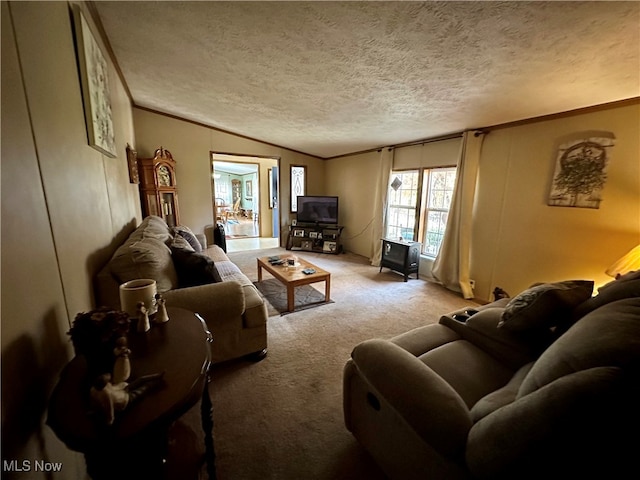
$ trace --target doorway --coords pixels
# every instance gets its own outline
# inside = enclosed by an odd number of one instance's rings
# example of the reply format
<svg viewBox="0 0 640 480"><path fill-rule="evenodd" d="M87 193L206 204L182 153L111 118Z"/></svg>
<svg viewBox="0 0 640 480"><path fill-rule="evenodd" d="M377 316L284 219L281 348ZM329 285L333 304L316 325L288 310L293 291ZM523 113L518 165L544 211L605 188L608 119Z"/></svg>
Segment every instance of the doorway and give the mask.
<svg viewBox="0 0 640 480"><path fill-rule="evenodd" d="M266 248L279 245L279 234L274 237L272 229L273 210L269 195L269 188L267 175L270 170L278 166L279 157L260 157L211 152L212 185L214 217L216 222L224 225L227 247L228 251L233 251Z"/></svg>

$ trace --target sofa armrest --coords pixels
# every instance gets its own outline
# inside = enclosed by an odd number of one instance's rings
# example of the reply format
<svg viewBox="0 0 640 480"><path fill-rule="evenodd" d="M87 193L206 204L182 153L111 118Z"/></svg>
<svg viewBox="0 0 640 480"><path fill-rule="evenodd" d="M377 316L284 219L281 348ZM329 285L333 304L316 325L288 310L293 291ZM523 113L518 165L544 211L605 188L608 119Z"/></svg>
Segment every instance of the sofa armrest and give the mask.
<svg viewBox="0 0 640 480"><path fill-rule="evenodd" d="M203 250L206 250L207 248L207 240L205 234L201 233L197 233L199 234L195 234L196 238L200 244Z"/></svg>
<svg viewBox="0 0 640 480"><path fill-rule="evenodd" d="M463 400L449 384L416 357L402 348L386 340L372 339L359 344L352 352L352 359L359 372L375 390L415 431L423 439L442 455L452 456L460 453L464 447L468 432L472 425L470 413Z"/></svg>
<svg viewBox="0 0 640 480"><path fill-rule="evenodd" d="M162 294L167 306L181 307L199 314L203 317L209 327L215 332L215 325L220 326L229 322L242 322L242 315L245 309L244 293L241 285L237 282L227 281L179 289L175 289Z"/></svg>
<svg viewBox="0 0 640 480"><path fill-rule="evenodd" d="M458 321L450 314L441 317L439 323L453 330L459 335L479 348L513 369L517 369L526 364L536 359L544 349L549 345L551 337L543 332L535 331L517 334L498 327L504 308L487 305L479 309L464 322Z"/></svg>

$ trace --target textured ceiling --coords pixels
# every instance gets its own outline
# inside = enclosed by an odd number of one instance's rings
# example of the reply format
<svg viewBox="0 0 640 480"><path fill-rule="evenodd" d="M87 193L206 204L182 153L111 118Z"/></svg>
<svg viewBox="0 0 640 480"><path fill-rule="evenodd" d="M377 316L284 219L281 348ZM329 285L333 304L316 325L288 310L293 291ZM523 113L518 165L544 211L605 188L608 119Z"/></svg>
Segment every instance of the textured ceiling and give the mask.
<svg viewBox="0 0 640 480"><path fill-rule="evenodd" d="M96 7L135 104L320 157L327 157L417 140L640 96L640 2L634 2L243 2L108 2L98 1Z"/></svg>

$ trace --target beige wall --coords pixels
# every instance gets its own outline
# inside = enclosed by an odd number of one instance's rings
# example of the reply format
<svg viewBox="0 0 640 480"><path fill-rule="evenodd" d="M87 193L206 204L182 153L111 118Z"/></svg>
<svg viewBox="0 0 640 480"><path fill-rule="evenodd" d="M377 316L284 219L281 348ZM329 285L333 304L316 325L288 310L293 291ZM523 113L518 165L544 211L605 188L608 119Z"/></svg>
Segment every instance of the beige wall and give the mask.
<svg viewBox="0 0 640 480"><path fill-rule="evenodd" d="M485 139L481 157L472 251L471 275L476 281L476 296L488 299L494 287L499 286L511 293L517 293L534 282L579 278L593 279L598 286L612 279L604 274L606 268L640 241L640 106L636 104L492 131ZM602 193L603 200L599 209L551 207L546 203L553 176L558 146L573 138L584 138L604 131L612 132L616 138L607 172L608 177Z"/></svg>
<svg viewBox="0 0 640 480"><path fill-rule="evenodd" d="M307 166L308 188L310 194L322 194L324 187L324 162L318 158L223 132L197 124L138 108L134 108L134 119L138 156L152 156L154 150L162 146L171 152L177 164L176 170L181 222L197 233L204 233L207 226L213 224L212 192L210 152L279 158L280 176L280 197L280 220L282 235L286 234L290 218L290 208L289 185L290 179L289 168L291 164ZM268 168L274 165L271 159L260 159L260 181L262 230L262 236L271 236L271 211L268 207Z"/></svg>
<svg viewBox="0 0 640 480"><path fill-rule="evenodd" d="M514 294L539 281L553 281L574 278L593 279L598 286L612 279L603 274L606 268L640 241L640 106L636 104L494 130L486 137L481 155L477 203L475 208L471 258L471 276L476 282L475 296L480 299L491 300L493 288L499 286ZM546 202L555 164L557 147L569 138L583 138L604 131L614 132L616 138L600 209L549 207ZM340 196L340 222L345 226L344 245L347 250L369 257L371 253L371 242L380 241L371 237L375 176L380 154L375 152L330 159L326 167L327 193ZM426 156L419 146L397 148L395 152L395 168L413 168L418 157L424 166L442 165L430 155ZM441 144L443 157L457 150L458 140L449 140ZM421 274L426 275L430 262L423 256Z"/></svg>
<svg viewBox="0 0 640 480"><path fill-rule="evenodd" d="M140 219L137 187L129 183L125 153L126 143L133 143L131 108L127 95L113 68L109 70L113 115L119 157L109 158L88 146L82 99L72 32L70 5L66 2L2 2L2 361L2 400L3 460L45 460L63 463L62 473L53 478L85 478L83 457L68 450L44 423L47 399L61 368L71 355L70 343L66 334L76 313L93 307L92 278L112 250L115 237ZM46 477L33 471L26 475L33 479Z"/></svg>
<svg viewBox="0 0 640 480"><path fill-rule="evenodd" d="M359 254L369 258L372 254L372 243L380 239L374 239L372 226L374 215L375 186L377 182L380 158L380 152L369 152L330 160L326 160L326 194L339 196L339 222L344 228L341 239L344 250Z"/></svg>

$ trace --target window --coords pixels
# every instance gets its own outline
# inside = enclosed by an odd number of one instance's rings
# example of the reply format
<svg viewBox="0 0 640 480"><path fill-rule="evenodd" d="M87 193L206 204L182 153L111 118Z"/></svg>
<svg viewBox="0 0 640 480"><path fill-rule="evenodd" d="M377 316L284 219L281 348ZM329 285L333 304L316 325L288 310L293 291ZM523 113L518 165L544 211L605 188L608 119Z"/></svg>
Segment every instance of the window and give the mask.
<svg viewBox="0 0 640 480"><path fill-rule="evenodd" d="M425 195L426 199L424 211L424 225L422 239L422 252L427 255L434 257L438 254L444 235L456 180L456 167L442 168L424 170L423 183L426 187Z"/></svg>
<svg viewBox="0 0 640 480"><path fill-rule="evenodd" d="M391 176L391 181L388 198L386 237L392 239L415 240L416 213L418 196L419 170L411 171L393 172Z"/></svg>
<svg viewBox="0 0 640 480"><path fill-rule="evenodd" d="M392 239L417 240L422 243L422 253L428 256L434 257L438 254L445 231L456 178L456 166L419 170L393 171L390 177L390 185L388 197L387 222L385 237Z"/></svg>
<svg viewBox="0 0 640 480"><path fill-rule="evenodd" d="M293 213L297 212L297 197L306 195L306 166L291 165L290 175L291 185L291 212Z"/></svg>
<svg viewBox="0 0 640 480"><path fill-rule="evenodd" d="M230 186L231 186L230 179L230 175L225 175L224 177L220 176L217 180L216 178L214 183L215 189L215 197L224 199L225 203L231 203Z"/></svg>

